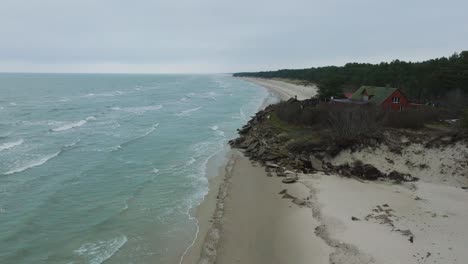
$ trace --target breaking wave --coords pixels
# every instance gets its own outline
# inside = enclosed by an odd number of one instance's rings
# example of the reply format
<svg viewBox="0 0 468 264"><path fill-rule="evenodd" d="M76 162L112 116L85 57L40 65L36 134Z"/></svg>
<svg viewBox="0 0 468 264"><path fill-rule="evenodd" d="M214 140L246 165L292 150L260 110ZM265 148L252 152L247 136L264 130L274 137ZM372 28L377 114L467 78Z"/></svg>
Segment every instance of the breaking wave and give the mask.
<svg viewBox="0 0 468 264"><path fill-rule="evenodd" d="M22 139L20 139L20 140L12 142L8 142L6 143L0 144L0 151L2 151L10 149L20 145L25 141Z"/></svg>
<svg viewBox="0 0 468 264"><path fill-rule="evenodd" d="M176 116L182 117L183 116L190 116L191 114L192 113L197 111L201 109L203 107L198 107L196 108L190 109L182 111L176 114Z"/></svg>
<svg viewBox="0 0 468 264"><path fill-rule="evenodd" d="M125 235L122 235L109 240L83 244L80 248L74 251L77 254L87 259L87 263L92 264L100 264L102 263L111 257L123 246L124 246L128 239Z"/></svg>
<svg viewBox="0 0 468 264"><path fill-rule="evenodd" d="M25 171L32 168L43 165L44 164L51 159L58 156L62 151L61 149L60 151L33 161L26 165L6 172L4 175L8 175Z"/></svg>
<svg viewBox="0 0 468 264"><path fill-rule="evenodd" d="M93 116L89 116L91 117L87 117L86 119L75 122L69 123L66 124L54 129L51 129L52 132L59 132L68 130L74 128L82 126L87 123L87 122L91 120L95 120L96 118Z"/></svg>
<svg viewBox="0 0 468 264"><path fill-rule="evenodd" d="M129 140L119 145L116 149L112 150L113 151L119 151L124 147L149 135L153 132L159 127L159 123L156 123L144 133L141 135L135 138Z"/></svg>
<svg viewBox="0 0 468 264"><path fill-rule="evenodd" d="M117 107L113 107L110 109L117 111L122 111L131 113L136 114L142 114L148 111L154 111L159 110L164 107L161 105L154 105L152 106L133 107L127 107L123 108Z"/></svg>
<svg viewBox="0 0 468 264"><path fill-rule="evenodd" d="M96 93L89 93L80 97L112 97L124 94L124 92L117 90L118 91L108 92L100 93L94 94Z"/></svg>
<svg viewBox="0 0 468 264"><path fill-rule="evenodd" d="M225 135L224 131L220 130L218 126L216 125L212 126L209 128L214 131L216 135L223 137L225 136Z"/></svg>

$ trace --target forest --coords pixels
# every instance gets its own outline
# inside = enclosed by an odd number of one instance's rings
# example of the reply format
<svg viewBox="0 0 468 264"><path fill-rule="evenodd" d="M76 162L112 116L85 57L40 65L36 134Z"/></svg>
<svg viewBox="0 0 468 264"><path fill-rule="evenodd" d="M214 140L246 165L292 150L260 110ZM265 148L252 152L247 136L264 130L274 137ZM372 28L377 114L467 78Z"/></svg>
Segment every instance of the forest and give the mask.
<svg viewBox="0 0 468 264"><path fill-rule="evenodd" d="M343 66L332 66L302 69L284 69L276 71L252 72L245 72L235 73L234 77L245 77L278 78L299 80L318 85L320 98L325 99L335 96L341 97L344 92L353 92L362 85L387 86L398 88L415 103L433 103L443 105L449 104L464 107L468 104L468 51L463 51L447 57L443 57L420 62L408 62L397 60L377 64L361 63L348 63Z"/></svg>

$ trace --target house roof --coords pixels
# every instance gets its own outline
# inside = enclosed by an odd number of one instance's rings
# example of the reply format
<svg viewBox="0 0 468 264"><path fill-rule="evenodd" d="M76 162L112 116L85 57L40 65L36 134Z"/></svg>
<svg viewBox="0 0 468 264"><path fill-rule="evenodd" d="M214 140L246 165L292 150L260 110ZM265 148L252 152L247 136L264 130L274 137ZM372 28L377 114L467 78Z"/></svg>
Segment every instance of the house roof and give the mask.
<svg viewBox="0 0 468 264"><path fill-rule="evenodd" d="M361 100L362 98L362 94L367 91L367 95L370 97L369 101L378 105L382 103L392 94L397 90L397 88L385 87L366 86L362 86L355 92L354 92L350 99L353 100Z"/></svg>
<svg viewBox="0 0 468 264"><path fill-rule="evenodd" d="M358 104L360 105L367 104L370 102L366 101L359 101L347 99L332 99L332 102L348 104Z"/></svg>

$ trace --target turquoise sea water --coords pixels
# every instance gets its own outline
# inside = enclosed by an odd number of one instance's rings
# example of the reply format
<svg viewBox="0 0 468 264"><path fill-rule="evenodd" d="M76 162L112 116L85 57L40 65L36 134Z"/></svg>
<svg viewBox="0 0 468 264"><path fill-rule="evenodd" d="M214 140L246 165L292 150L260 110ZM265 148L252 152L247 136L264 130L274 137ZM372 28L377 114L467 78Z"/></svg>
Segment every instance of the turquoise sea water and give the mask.
<svg viewBox="0 0 468 264"><path fill-rule="evenodd" d="M237 128L241 127L269 95L263 88L227 76L217 75L135 75L71 74L0 74L0 263L8 264L33 263L139 263L178 263L182 254L191 243L197 230L196 219L190 217L189 210L199 204L209 189L205 173L207 160L214 155L227 149L227 141L235 137Z"/></svg>

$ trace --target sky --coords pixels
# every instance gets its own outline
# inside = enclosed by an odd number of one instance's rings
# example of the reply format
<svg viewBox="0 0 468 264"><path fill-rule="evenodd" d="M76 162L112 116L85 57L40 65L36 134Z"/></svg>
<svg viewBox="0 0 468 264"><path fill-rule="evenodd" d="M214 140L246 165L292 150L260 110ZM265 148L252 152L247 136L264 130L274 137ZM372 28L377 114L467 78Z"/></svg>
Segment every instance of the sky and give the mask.
<svg viewBox="0 0 468 264"><path fill-rule="evenodd" d="M348 62L363 62L376 63L395 59L417 61L449 55L468 49L468 1L464 0L320 0L237 0L233 1L217 0L0 0L0 72L84 72L137 73L207 73L270 70L289 68L305 68L332 65L343 65Z"/></svg>

